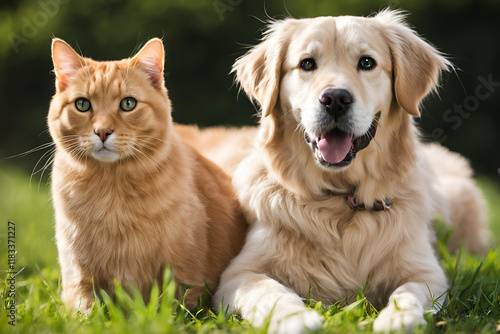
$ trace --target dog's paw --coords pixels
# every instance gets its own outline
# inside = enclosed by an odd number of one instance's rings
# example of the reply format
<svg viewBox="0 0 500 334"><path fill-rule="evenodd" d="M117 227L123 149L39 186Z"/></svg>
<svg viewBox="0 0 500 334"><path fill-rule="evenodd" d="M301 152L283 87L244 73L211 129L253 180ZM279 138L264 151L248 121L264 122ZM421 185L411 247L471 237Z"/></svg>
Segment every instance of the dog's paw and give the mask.
<svg viewBox="0 0 500 334"><path fill-rule="evenodd" d="M281 319L273 319L270 324L268 332L275 334L301 334L310 332L318 329L322 326L323 320L321 316L317 312L313 310L306 310L298 313L292 314L285 317Z"/></svg>
<svg viewBox="0 0 500 334"><path fill-rule="evenodd" d="M399 310L393 307L383 309L374 322L373 327L374 332L384 333L388 333L392 331L400 332L403 331L410 332L418 325L427 325L423 314L420 310L410 309L401 309Z"/></svg>

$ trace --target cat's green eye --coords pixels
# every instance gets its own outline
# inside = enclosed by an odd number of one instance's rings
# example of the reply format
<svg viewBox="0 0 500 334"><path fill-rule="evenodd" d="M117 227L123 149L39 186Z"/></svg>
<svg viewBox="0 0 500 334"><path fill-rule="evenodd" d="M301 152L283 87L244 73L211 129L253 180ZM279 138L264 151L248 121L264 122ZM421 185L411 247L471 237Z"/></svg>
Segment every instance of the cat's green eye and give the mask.
<svg viewBox="0 0 500 334"><path fill-rule="evenodd" d="M137 101L135 98L129 97L125 97L127 98L122 99L120 103L120 108L124 111L131 111L136 107Z"/></svg>
<svg viewBox="0 0 500 334"><path fill-rule="evenodd" d="M75 101L75 105L77 109L81 112L85 112L89 110L91 108L91 104L89 100L85 98L79 98Z"/></svg>

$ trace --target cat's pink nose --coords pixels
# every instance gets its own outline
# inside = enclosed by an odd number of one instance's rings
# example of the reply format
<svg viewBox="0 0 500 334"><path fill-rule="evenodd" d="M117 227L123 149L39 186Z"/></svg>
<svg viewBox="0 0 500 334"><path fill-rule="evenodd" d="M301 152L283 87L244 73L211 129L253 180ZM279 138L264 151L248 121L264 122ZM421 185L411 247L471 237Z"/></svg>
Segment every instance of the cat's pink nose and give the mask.
<svg viewBox="0 0 500 334"><path fill-rule="evenodd" d="M104 128L106 129L95 129L94 132L100 139L103 143L107 140L107 139L113 132L113 130L108 128Z"/></svg>

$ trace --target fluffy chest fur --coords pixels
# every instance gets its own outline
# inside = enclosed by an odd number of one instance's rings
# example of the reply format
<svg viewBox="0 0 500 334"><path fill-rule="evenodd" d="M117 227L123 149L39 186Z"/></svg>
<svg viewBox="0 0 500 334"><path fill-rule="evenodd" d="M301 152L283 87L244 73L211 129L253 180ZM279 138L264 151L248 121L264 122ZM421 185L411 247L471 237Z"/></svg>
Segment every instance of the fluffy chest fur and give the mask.
<svg viewBox="0 0 500 334"><path fill-rule="evenodd" d="M254 224L247 242L258 244L259 256L261 262L259 271L266 272L283 284L291 288L303 297L309 295L314 299L329 303L352 297L361 288L375 305L383 305L392 291L412 276L412 254L433 253L428 237L429 227L427 223L432 215L432 207L426 203L425 194L417 187L413 187L411 182L397 191L393 199L393 207L386 211L356 211L350 208L345 197L341 196L324 197L316 200L302 199L276 182L269 181L264 168L255 167L256 173L241 182L240 197L244 206L254 208L247 213ZM243 183L250 185L252 191L245 189ZM251 158L246 163L251 164Z"/></svg>

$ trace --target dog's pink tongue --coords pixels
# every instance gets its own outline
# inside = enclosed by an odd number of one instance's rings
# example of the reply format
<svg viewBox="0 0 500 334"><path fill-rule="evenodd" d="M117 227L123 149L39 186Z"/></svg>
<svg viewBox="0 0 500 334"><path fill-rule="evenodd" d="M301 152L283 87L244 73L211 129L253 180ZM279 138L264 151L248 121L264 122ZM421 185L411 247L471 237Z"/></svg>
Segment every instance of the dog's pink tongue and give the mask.
<svg viewBox="0 0 500 334"><path fill-rule="evenodd" d="M338 163L345 159L350 150L352 146L352 139L351 135L345 133L337 130L329 132L321 137L318 144L319 151L323 158L325 160L329 163L334 164Z"/></svg>

